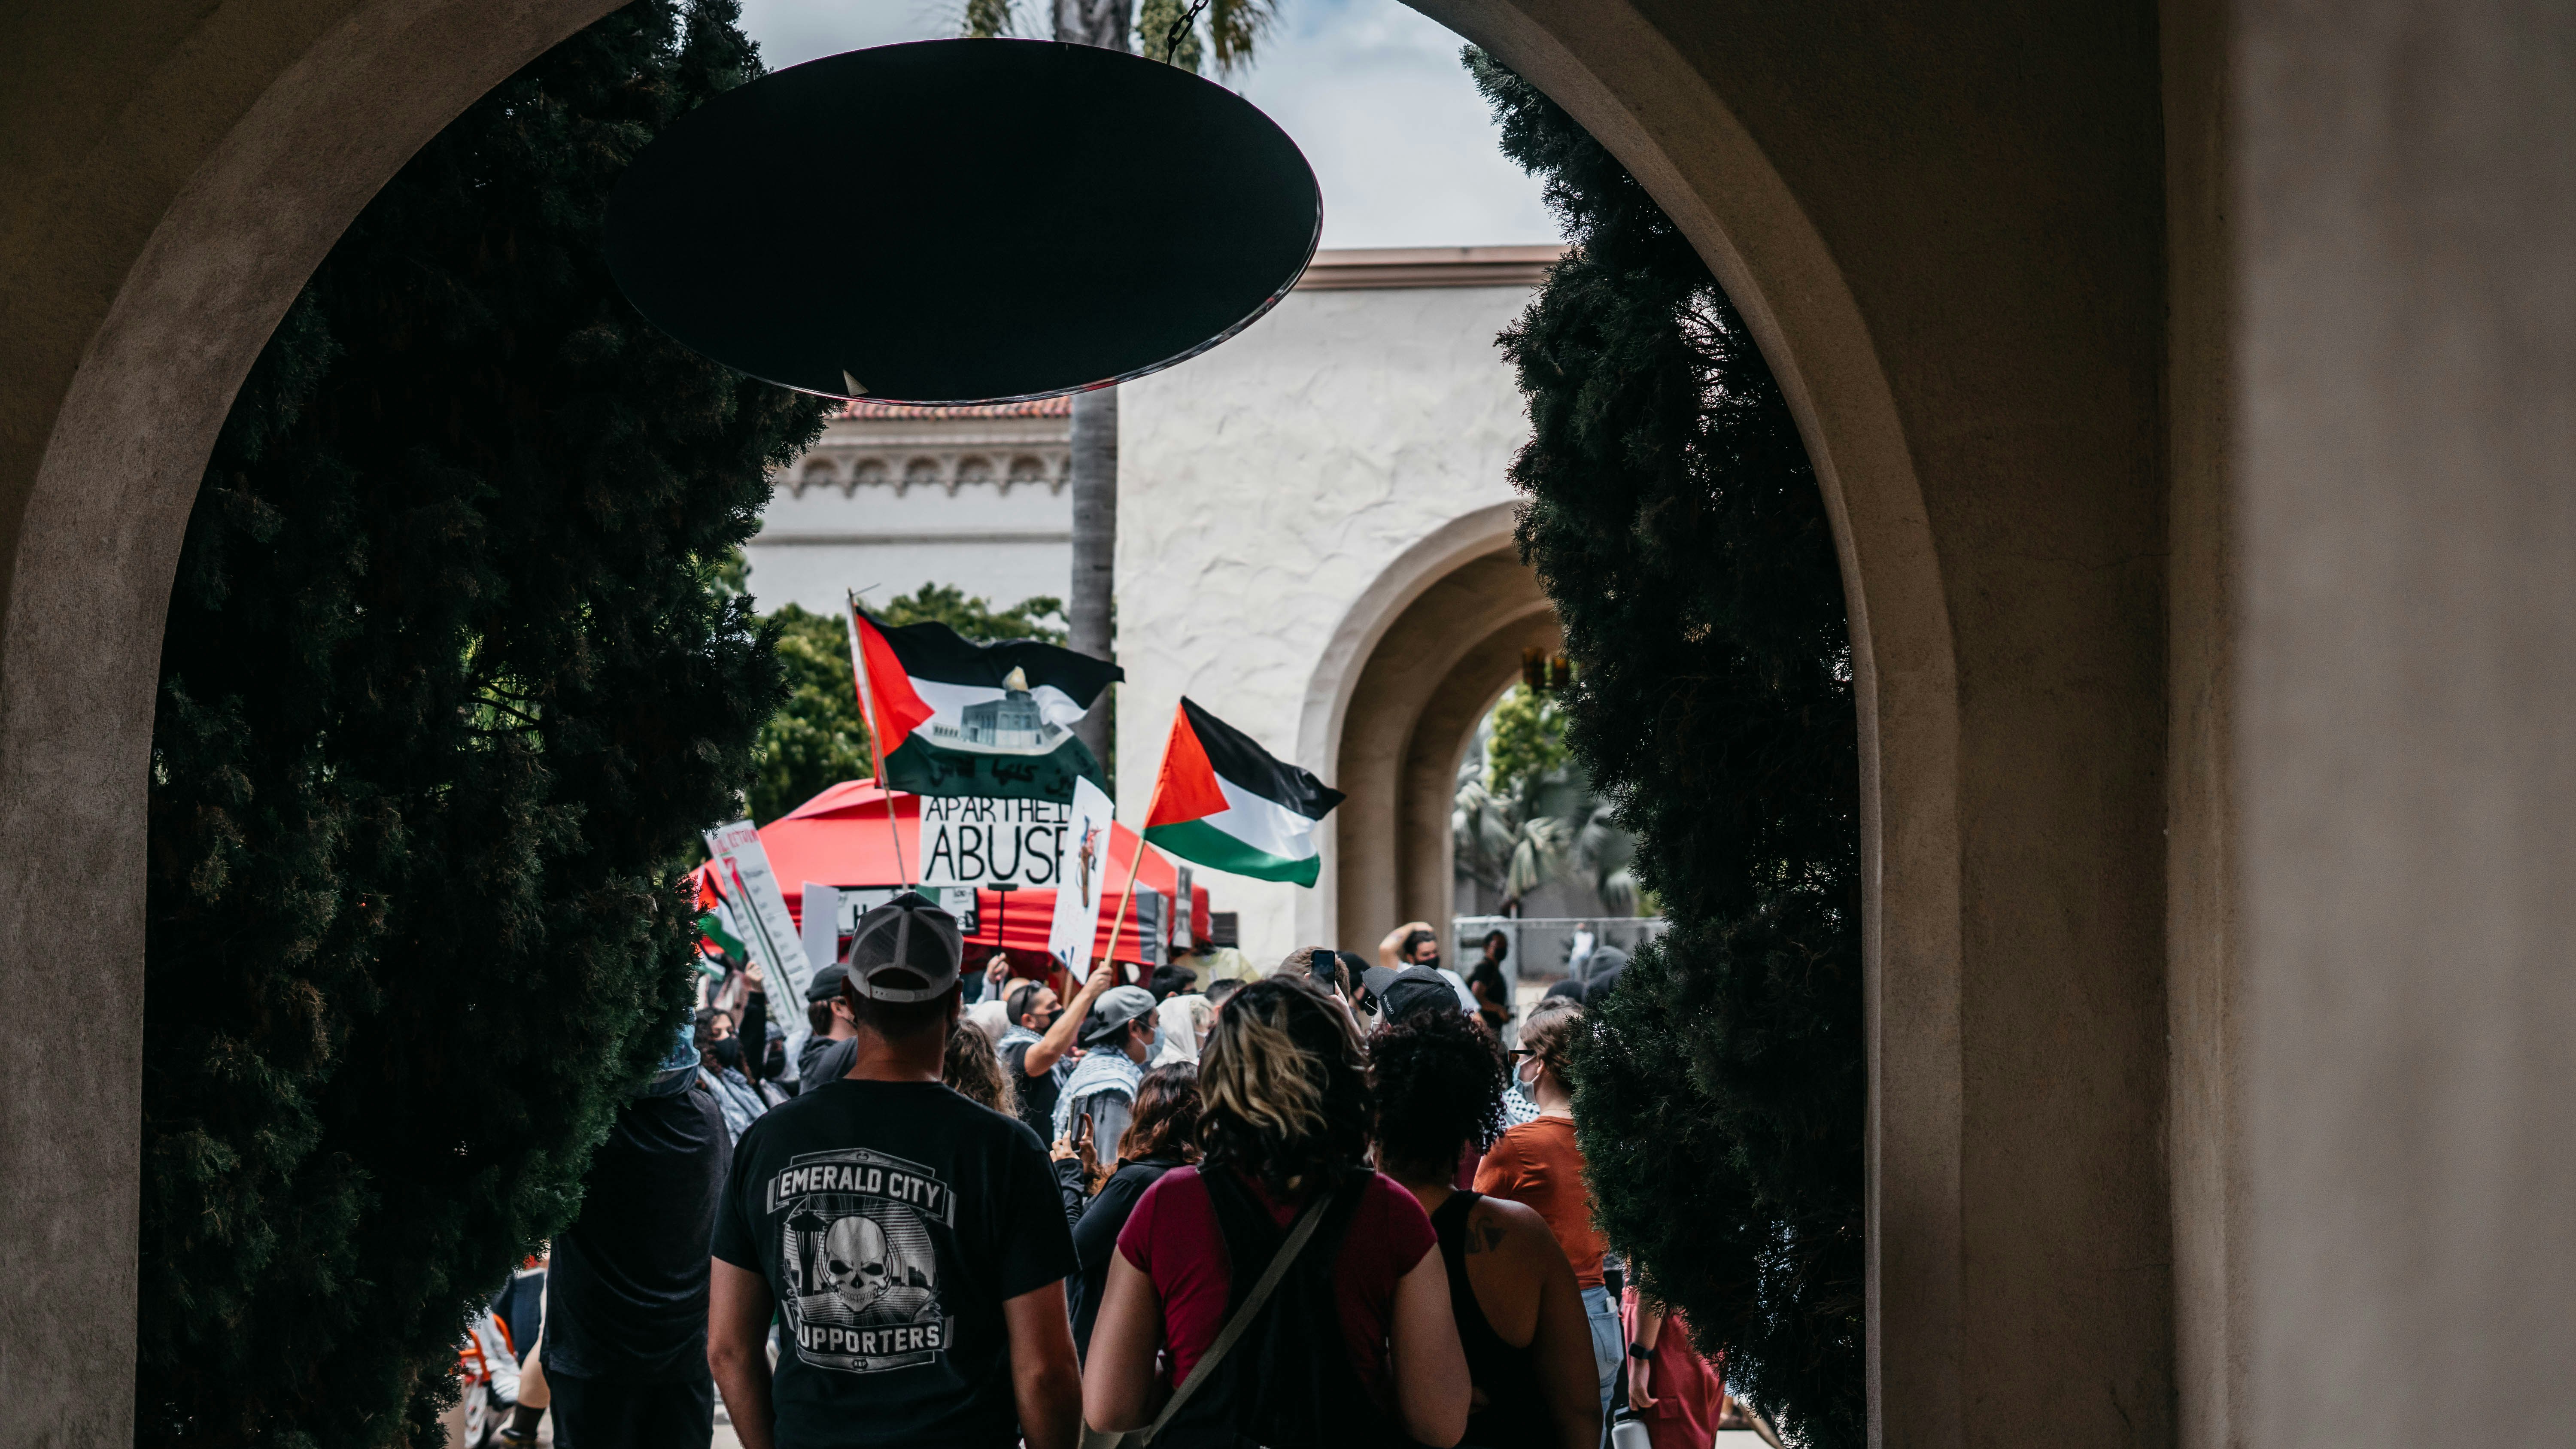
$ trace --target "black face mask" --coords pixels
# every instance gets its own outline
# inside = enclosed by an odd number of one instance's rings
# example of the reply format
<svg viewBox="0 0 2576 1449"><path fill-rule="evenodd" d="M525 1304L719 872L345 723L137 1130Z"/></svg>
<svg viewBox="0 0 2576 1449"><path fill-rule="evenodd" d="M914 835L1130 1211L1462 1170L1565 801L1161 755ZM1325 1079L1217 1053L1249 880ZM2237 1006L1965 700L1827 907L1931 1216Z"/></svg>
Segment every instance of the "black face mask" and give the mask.
<svg viewBox="0 0 2576 1449"><path fill-rule="evenodd" d="M1441 962L1439 953L1435 952L1417 959L1416 964L1428 969L1439 969Z"/></svg>
<svg viewBox="0 0 2576 1449"><path fill-rule="evenodd" d="M725 1038L712 1043L711 1049L719 1065L726 1068L738 1068L741 1059L739 1041L734 1038Z"/></svg>

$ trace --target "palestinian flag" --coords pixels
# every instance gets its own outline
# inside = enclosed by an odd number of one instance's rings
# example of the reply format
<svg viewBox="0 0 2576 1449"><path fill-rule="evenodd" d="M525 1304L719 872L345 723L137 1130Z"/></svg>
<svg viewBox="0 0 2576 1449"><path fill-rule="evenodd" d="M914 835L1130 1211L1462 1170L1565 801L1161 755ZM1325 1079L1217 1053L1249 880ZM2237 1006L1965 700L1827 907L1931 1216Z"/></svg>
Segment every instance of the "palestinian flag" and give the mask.
<svg viewBox="0 0 2576 1449"><path fill-rule="evenodd" d="M1321 866L1313 838L1316 823L1346 798L1304 770L1277 761L1250 738L1183 697L1176 712L1143 838L1168 853L1213 868L1247 876L1313 887Z"/></svg>
<svg viewBox="0 0 2576 1449"><path fill-rule="evenodd" d="M1105 781L1100 763L1071 732L1109 684L1124 678L1120 667L1056 646L1026 639L974 645L942 623L884 626L852 605L849 616L855 669L878 751L880 776L889 788L926 796L1022 798L1071 802L1076 777Z"/></svg>

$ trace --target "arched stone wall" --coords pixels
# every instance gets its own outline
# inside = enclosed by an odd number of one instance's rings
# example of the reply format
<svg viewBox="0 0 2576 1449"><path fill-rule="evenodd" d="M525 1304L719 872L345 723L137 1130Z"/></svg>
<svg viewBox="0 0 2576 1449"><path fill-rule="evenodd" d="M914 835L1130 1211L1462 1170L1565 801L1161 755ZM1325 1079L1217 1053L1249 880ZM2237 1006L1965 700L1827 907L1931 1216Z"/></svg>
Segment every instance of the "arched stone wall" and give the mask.
<svg viewBox="0 0 2576 1449"><path fill-rule="evenodd" d="M1983 7L1955 0L1874 13L1698 0L1416 0L1538 81L1619 153L1700 247L1741 307L1797 410L1838 527L1860 674L1869 924L1872 1395L1879 1433L1902 1445L2163 1443L2172 1431L2170 1238L2160 1164L2163 1084L2163 250L2157 15L2145 7ZM37 223L0 230L0 289L13 335L0 400L0 838L21 868L0 925L0 991L47 1001L65 979L130 1003L139 983L144 778L160 618L195 476L242 373L309 270L385 176L471 98L606 6L603 0L95 0L10 7L0 45L13 59L0 187ZM103 1446L129 1438L133 1271L135 1187L137 1016L69 1011L29 1038L0 1115L0 1227L14 1270L0 1285L0 1423L10 1441ZM1301 763L1330 765L1368 661L1412 597L1492 547L1464 522L1351 619L1298 738ZM1315 927L1341 919L1317 891Z"/></svg>
<svg viewBox="0 0 2576 1449"><path fill-rule="evenodd" d="M1531 570L1507 550L1470 558L1432 582L1383 628L1344 700L1333 778L1350 798L1338 812L1332 862L1337 884L1335 930L1329 939L1346 949L1364 950L1395 925L1411 918L1443 923L1451 911L1451 812L1455 772L1480 713L1517 672L1522 647L1557 648L1562 638L1552 609Z"/></svg>
<svg viewBox="0 0 2576 1449"><path fill-rule="evenodd" d="M208 7L171 0L86 0L78 6L20 7L0 27L0 53L12 53L1 182L26 224L0 231L0 315L10 319L10 366L0 388L0 840L16 863L0 912L0 996L45 1005L45 1025L19 1041L16 1082L0 1098L0 1333L0 1442L107 1448L132 1442L146 779L161 636L172 572L204 462L241 379L307 277L365 202L442 124L546 47L610 8L610 0L330 0Z"/></svg>
<svg viewBox="0 0 2576 1449"><path fill-rule="evenodd" d="M1869 1058L1870 1384L1874 1433L1893 1445L1950 1447L1992 1438L2070 1446L2166 1442L2172 1431L2170 1238L2164 1152L2162 482L2158 469L2163 311L2157 33L2151 10L1996 12L1940 3L1862 24L1841 10L1648 0L1409 0L1535 81L1617 154L1694 242L1741 311L1796 411L1834 522L1849 604L1861 720Z"/></svg>

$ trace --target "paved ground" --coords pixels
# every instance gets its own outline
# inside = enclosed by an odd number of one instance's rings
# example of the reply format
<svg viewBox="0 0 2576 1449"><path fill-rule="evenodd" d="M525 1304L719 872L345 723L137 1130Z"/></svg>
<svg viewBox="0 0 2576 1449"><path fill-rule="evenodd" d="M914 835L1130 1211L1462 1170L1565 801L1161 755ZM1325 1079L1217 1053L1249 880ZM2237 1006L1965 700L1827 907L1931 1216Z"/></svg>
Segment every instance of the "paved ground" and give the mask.
<svg viewBox="0 0 2576 1449"><path fill-rule="evenodd" d="M1768 1449L1756 1434L1748 1432L1727 1432L1716 1435L1714 1449ZM739 1442L730 1426L720 1422L715 1427L712 1449L739 1449Z"/></svg>

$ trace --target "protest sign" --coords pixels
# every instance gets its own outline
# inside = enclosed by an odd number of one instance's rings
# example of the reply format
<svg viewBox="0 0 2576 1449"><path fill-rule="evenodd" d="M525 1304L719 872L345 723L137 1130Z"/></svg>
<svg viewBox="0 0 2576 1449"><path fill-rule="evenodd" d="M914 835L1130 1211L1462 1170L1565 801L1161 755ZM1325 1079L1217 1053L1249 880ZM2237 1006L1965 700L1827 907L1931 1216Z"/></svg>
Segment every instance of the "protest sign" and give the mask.
<svg viewBox="0 0 2576 1449"><path fill-rule="evenodd" d="M1047 800L968 797L923 797L920 801L918 881L925 886L988 887L998 884L1027 888L1051 888L1057 883L1058 860L1075 806Z"/></svg>
<svg viewBox="0 0 2576 1449"><path fill-rule="evenodd" d="M836 887L808 881L803 884L801 924L801 941L810 969L817 972L838 962L841 936L838 924L840 918L839 893Z"/></svg>
<svg viewBox="0 0 2576 1449"><path fill-rule="evenodd" d="M731 909L732 922L754 959L760 961L767 979L769 1000L785 1006L773 1009L772 1017L784 1027L788 1060L793 1063L809 1031L802 1005L813 971L753 823L744 819L705 833L704 837L718 869L719 889ZM760 1043L746 1044L747 1054L766 1050Z"/></svg>
<svg viewBox="0 0 2576 1449"><path fill-rule="evenodd" d="M1049 951L1078 980L1087 976L1095 945L1107 873L1107 851L1114 808L1107 795L1086 778L1076 781L1073 803L1066 808L1067 820L1060 829L1061 851L1053 872L1057 900L1049 938Z"/></svg>

